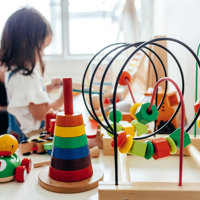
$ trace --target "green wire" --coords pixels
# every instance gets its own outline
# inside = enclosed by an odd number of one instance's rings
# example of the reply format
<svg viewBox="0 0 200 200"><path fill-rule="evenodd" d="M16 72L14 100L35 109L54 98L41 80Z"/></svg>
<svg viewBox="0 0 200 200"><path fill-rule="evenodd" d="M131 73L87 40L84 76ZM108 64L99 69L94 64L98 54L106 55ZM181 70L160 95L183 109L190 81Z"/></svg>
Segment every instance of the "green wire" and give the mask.
<svg viewBox="0 0 200 200"><path fill-rule="evenodd" d="M197 102L198 94L198 64L196 61L196 80L195 95L195 104ZM197 129L196 131L197 127L197 123L195 121L194 130L194 137L196 137L196 133ZM200 45L200 44L199 44L197 52L197 57L199 55ZM196 117L196 112L195 115Z"/></svg>

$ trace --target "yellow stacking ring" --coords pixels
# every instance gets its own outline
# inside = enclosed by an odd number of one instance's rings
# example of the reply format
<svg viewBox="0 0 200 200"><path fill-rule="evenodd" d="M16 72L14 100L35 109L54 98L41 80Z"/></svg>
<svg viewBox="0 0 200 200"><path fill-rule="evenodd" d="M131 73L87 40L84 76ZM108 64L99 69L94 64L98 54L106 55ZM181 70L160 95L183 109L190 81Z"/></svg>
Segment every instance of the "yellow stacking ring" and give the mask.
<svg viewBox="0 0 200 200"><path fill-rule="evenodd" d="M62 137L76 137L81 136L85 134L85 130L84 125L79 125L81 126L69 127L65 127L55 126L55 128L54 132L55 136Z"/></svg>
<svg viewBox="0 0 200 200"><path fill-rule="evenodd" d="M168 141L170 148L170 152L171 154L175 154L177 152L177 148L176 144L172 138L170 137L169 137L164 138Z"/></svg>
<svg viewBox="0 0 200 200"><path fill-rule="evenodd" d="M120 154L121 153L128 153L131 148L133 144L133 139L131 135L128 135L126 139L126 141L123 146L119 147Z"/></svg>

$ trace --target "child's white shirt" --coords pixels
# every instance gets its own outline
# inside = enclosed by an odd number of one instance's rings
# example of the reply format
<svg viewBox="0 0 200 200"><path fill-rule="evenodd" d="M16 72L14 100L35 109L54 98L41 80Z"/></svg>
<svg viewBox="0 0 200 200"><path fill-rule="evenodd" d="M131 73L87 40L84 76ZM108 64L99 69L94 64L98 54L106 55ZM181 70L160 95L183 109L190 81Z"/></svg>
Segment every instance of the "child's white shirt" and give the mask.
<svg viewBox="0 0 200 200"><path fill-rule="evenodd" d="M21 131L25 134L29 133L31 131L39 129L41 125L41 121L39 120L35 120L32 115L28 108L29 104L32 103L36 104L49 103L49 97L46 91L46 89L42 81L42 78L40 74L35 69L31 75L29 75L25 76L18 72L13 74L9 81L8 79L10 72L6 72L5 79L5 83L7 91L8 103L8 112L15 116L20 125L20 127Z"/></svg>

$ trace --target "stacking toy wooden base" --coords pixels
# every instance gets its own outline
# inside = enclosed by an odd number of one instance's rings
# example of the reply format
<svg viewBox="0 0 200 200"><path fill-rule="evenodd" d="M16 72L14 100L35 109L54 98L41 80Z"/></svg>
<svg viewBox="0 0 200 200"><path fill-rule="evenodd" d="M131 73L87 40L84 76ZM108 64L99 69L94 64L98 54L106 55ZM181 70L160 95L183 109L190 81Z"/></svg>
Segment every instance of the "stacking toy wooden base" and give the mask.
<svg viewBox="0 0 200 200"><path fill-rule="evenodd" d="M38 180L40 185L41 186L47 190L54 192L61 193L75 193L87 191L97 187L99 182L99 181L103 179L103 173L101 169L96 165L93 165L93 175L89 178L81 181L73 182L63 182L57 181L49 177L49 167L45 167L39 174Z"/></svg>

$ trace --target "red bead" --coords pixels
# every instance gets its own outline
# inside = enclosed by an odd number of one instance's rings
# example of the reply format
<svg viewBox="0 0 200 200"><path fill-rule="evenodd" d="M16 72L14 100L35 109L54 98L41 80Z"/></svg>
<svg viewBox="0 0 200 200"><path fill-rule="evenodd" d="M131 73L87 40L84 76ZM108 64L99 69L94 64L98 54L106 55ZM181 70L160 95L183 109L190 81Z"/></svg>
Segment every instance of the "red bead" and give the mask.
<svg viewBox="0 0 200 200"><path fill-rule="evenodd" d="M119 80L119 84L122 85L127 85L127 81L126 81L127 79L130 84L131 79L131 74L130 76L129 72L125 71L123 71Z"/></svg>
<svg viewBox="0 0 200 200"><path fill-rule="evenodd" d="M160 158L161 158L165 157L170 156L170 147L166 139L162 138L155 138L157 139L153 139L151 142L153 143L155 151L153 157L156 160Z"/></svg>
<svg viewBox="0 0 200 200"><path fill-rule="evenodd" d="M123 131L122 131L118 133L117 138L117 147L120 147L125 143L126 139L126 133ZM112 147L114 147L114 139L113 137L111 144Z"/></svg>

